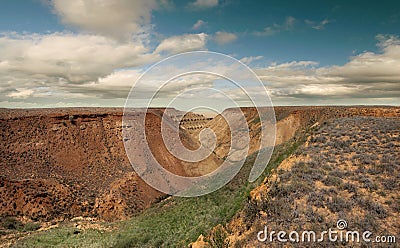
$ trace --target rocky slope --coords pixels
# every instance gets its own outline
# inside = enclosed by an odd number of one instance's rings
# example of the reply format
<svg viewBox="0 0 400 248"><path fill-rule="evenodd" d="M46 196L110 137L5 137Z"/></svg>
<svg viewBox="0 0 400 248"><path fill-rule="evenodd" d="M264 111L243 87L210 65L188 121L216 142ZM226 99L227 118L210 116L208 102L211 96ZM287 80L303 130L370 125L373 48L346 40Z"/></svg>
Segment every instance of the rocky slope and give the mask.
<svg viewBox="0 0 400 248"><path fill-rule="evenodd" d="M337 220L345 220L348 226L342 231L372 232L370 239L375 241L376 236L396 236L400 230L399 199L400 159L399 153L400 117L396 108L391 112L385 112L386 117L377 109L349 109L350 115L356 111L357 116L344 117L326 120L316 128L303 146L294 154L282 162L271 176L267 177L262 184L253 190L243 210L237 214L235 218L225 226L216 226L208 238L202 238L192 247L208 247L206 240L212 240L215 234L225 238L224 244L230 247L299 247L325 247L349 245L362 248L367 243L345 242L331 243L327 238L320 242L278 242L276 233L280 231L297 231L301 235L303 231L314 231L317 235L330 229L339 232ZM260 242L257 237L260 231L265 232L266 226L268 231L267 238ZM271 242L270 237L272 231L277 231ZM396 244L386 243L385 247ZM376 115L382 117L370 117ZM261 238L265 237L263 232Z"/></svg>
<svg viewBox="0 0 400 248"><path fill-rule="evenodd" d="M400 116L400 107L361 107L319 106L316 107L312 106L308 107L300 106L299 107L293 106L281 107L274 107L276 122L275 145L281 144L296 136L296 132L309 128L314 125L322 124L327 120L343 117L360 116L391 117L396 117ZM229 150L231 141L231 133L228 124L220 114L206 124L204 128L210 128L216 133L217 141L215 153L218 157L222 158L226 156ZM255 108L240 108L244 114L248 124L250 144L248 156L260 149L260 132L261 124L259 115L270 114L270 110L261 108L259 114ZM226 109L224 113L231 111L231 109ZM198 135L199 130L193 134Z"/></svg>
<svg viewBox="0 0 400 248"><path fill-rule="evenodd" d="M42 109L18 110L0 109L1 142L0 147L0 216L16 216L27 219L44 221L56 219L70 218L76 216L91 216L106 220L123 219L149 206L165 195L153 189L141 180L132 169L124 149L122 133L122 110L110 108L74 108L70 109ZM191 149L196 149L198 145L199 120L202 126L212 128L217 135L217 148L211 156L201 163L186 163L177 159L168 152L162 141L160 130L162 109L151 109L147 115L146 130L151 148L159 162L167 169L179 175L195 176L210 172L217 168L229 149L230 139L229 131L223 119L218 116L206 123L201 117L193 115L193 128L189 134L181 127L180 136L184 145ZM293 137L297 131L330 118L359 115L382 116L399 116L399 108L381 107L377 108L357 107L275 107L277 122L277 143L281 143ZM251 141L249 154L259 150L259 140L258 131L261 125L253 108L243 108L249 126ZM142 156L143 150L139 146L134 152L136 162L145 164L146 158ZM191 128L190 118L184 124Z"/></svg>
<svg viewBox="0 0 400 248"><path fill-rule="evenodd" d="M42 221L79 216L91 216L106 220L123 219L147 207L164 195L150 187L137 176L130 165L124 149L122 135L122 109L86 109L0 110L1 141L0 148L0 216L17 216L29 219ZM198 174L188 169L192 165L183 163L168 153L162 142L160 129L162 110L152 108L146 116L146 130L151 148L157 160L168 170L176 174L189 176ZM182 141L185 145L194 149L197 144L186 134L182 134ZM140 147L134 155L140 163L143 152ZM206 162L217 167L218 159L209 158Z"/></svg>

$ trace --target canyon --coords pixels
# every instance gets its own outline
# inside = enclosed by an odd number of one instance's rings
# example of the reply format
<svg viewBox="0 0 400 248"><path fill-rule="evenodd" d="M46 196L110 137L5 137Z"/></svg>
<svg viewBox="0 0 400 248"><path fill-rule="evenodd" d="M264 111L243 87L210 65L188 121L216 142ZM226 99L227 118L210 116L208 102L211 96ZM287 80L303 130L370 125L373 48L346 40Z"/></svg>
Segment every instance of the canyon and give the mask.
<svg viewBox="0 0 400 248"><path fill-rule="evenodd" d="M0 109L1 142L0 147L0 217L16 217L24 221L48 221L69 219L79 216L87 216L107 221L126 219L168 196L146 184L134 171L126 154L122 132L123 125L122 120L123 110L119 108L67 108L63 109ZM178 175L187 176L204 175L216 169L223 161L230 147L230 131L220 114L212 118L193 113L183 114L179 111L170 120L179 122L179 135L183 144L190 149L195 149L199 146L198 135L203 128L211 128L217 136L216 150L204 161L196 163L183 162L171 155L163 144L160 129L164 109L149 109L146 113L146 122L145 127L148 141L156 159L168 170ZM354 116L400 117L400 107L348 107L336 106L314 107L274 107L276 119L276 145L281 144L294 137L295 133L315 125L319 125L329 119ZM260 125L258 113L254 108L241 108L249 127L250 145L248 156L260 150L259 133ZM142 150L138 146L136 162L146 164L146 158L141 156Z"/></svg>

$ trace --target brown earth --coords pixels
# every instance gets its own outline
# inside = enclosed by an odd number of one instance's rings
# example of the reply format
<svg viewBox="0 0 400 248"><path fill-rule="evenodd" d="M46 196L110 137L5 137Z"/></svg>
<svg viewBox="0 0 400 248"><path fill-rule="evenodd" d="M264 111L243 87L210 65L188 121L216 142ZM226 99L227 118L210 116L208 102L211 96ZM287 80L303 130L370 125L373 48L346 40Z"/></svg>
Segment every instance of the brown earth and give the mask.
<svg viewBox="0 0 400 248"><path fill-rule="evenodd" d="M16 216L34 220L46 221L54 219L70 218L76 216L91 216L106 220L123 219L149 206L165 195L150 187L137 176L130 164L125 152L122 137L122 109L59 109L15 110L1 109L0 114L1 139L0 150L0 216ZM152 109L146 116L146 130L152 150L157 160L167 169L176 174L192 176L197 174L185 170L186 166L167 152L160 135L160 127L162 110ZM195 147L195 143L183 135L183 143L189 147ZM141 149L138 149L136 162L140 162ZM218 159L212 161L208 158L208 163L216 163Z"/></svg>
<svg viewBox="0 0 400 248"><path fill-rule="evenodd" d="M296 132L324 122L327 120L344 117L359 116L392 117L396 117L400 116L400 107L355 107L327 106L308 107L284 106L274 107L276 122L276 136L275 145L281 144L296 136ZM204 127L210 128L216 133L217 141L215 153L218 157L223 158L228 154L230 147L231 139L231 135L229 127L224 119L221 115L217 115L214 119L208 122ZM246 118L248 125L250 140L250 144L248 156L260 149L260 131L261 123L255 108L241 108ZM260 114L269 113L267 109L260 108ZM197 135L202 130L197 130L193 135ZM223 112L228 112L233 110L228 109Z"/></svg>
<svg viewBox="0 0 400 248"><path fill-rule="evenodd" d="M390 113L377 109L348 109L351 115L355 110L356 116L343 117L326 120L313 131L303 146L279 165L272 175L266 178L262 184L250 192L250 197L244 208L224 227L218 226L213 229L209 237L203 239L212 241L212 236L222 232L226 238L224 242L228 247L284 247L325 247L338 246L367 247L366 243L339 243L330 243L326 238L324 242L312 243L293 242L283 243L278 242L275 234L273 241L259 242L256 235L267 226L270 235L272 231L296 231L300 233L304 231L314 231L318 236L320 232L330 229L340 232L336 225L338 220L347 220L348 227L342 232L351 231L357 231L361 233L367 230L372 232L372 241L378 235L394 236L400 232L400 198L399 194L400 186L400 158L399 154L400 142L400 116L397 108ZM385 247L395 247L395 244L385 244ZM199 247L210 247L206 244Z"/></svg>
<svg viewBox="0 0 400 248"><path fill-rule="evenodd" d="M26 220L45 221L83 216L90 216L105 220L124 219L144 209L166 196L152 188L139 178L132 168L125 152L122 134L122 110L114 108L73 108L69 109L34 109L28 110L0 109L1 142L0 147L0 216L15 216ZM198 146L197 134L199 123L214 130L217 135L217 148L211 156L201 163L184 163L168 153L161 139L160 128L162 109L152 109L147 113L146 130L151 148L157 160L168 170L180 175L194 176L207 173L218 167L230 147L230 135L224 120L218 116L207 123L197 114L192 127L190 121L185 121L179 132L181 140L186 147L195 150ZM275 107L277 122L277 142L281 143L293 137L297 131L332 118L358 115L377 116L399 116L400 108L379 107ZM259 150L259 140L258 131L260 124L257 120L257 114L253 108L243 108L249 125L251 141L249 154ZM135 162L145 164L147 159L142 156L143 149L139 146L134 152ZM185 132L185 128L193 132Z"/></svg>

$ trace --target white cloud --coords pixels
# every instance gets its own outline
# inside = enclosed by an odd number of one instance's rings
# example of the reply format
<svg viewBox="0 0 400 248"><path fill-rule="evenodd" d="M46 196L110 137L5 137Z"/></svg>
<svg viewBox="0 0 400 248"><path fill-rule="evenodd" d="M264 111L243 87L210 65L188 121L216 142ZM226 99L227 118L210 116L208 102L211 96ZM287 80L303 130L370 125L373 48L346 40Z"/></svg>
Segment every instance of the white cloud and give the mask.
<svg viewBox="0 0 400 248"><path fill-rule="evenodd" d="M155 51L156 53L165 52L172 54L177 53L185 52L189 51L202 49L205 47L207 39L207 34L203 33L198 33L200 34L188 34L176 36L174 36L164 39L157 47Z"/></svg>
<svg viewBox="0 0 400 248"><path fill-rule="evenodd" d="M398 37L394 35L388 35L378 34L376 37L376 38L378 41L378 47L382 48L380 49L385 49L388 47L392 46L396 47L400 45L400 41L399 37Z"/></svg>
<svg viewBox="0 0 400 248"><path fill-rule="evenodd" d="M260 78L268 87L276 98L283 100L294 99L301 99L306 102L315 101L329 102L334 104L339 103L337 99L351 99L371 103L371 99L386 99L391 104L400 104L400 69L400 42L398 38L393 36L378 36L379 45L382 49L381 53L365 52L350 58L349 62L342 66L317 67L318 63L311 61L296 61L280 64L272 64L270 67L255 69L255 71ZM382 100L376 102L382 103Z"/></svg>
<svg viewBox="0 0 400 248"><path fill-rule="evenodd" d="M251 56L247 57L243 57L242 59L239 60L242 62L248 65L254 61L259 60L263 58L263 56Z"/></svg>
<svg viewBox="0 0 400 248"><path fill-rule="evenodd" d="M378 39L381 39L378 45L382 48L382 53L365 52L351 58L351 60L346 64L342 66L334 66L320 71L328 75L343 78L343 81L351 83L357 83L355 82L366 84L373 83L390 83L398 85L398 90L400 87L400 41L397 37L389 36L382 40L382 36L377 36Z"/></svg>
<svg viewBox="0 0 400 248"><path fill-rule="evenodd" d="M294 17L290 16L288 16L282 24L279 24L275 23L271 26L269 26L265 27L262 31L258 31L254 32L255 35L262 36L269 36L274 35L280 32L285 31L289 31L293 29L296 22L296 20Z"/></svg>
<svg viewBox="0 0 400 248"><path fill-rule="evenodd" d="M7 94L8 97L15 98L20 98L25 99L32 95L35 92L31 89L23 88L17 88L16 90Z"/></svg>
<svg viewBox="0 0 400 248"><path fill-rule="evenodd" d="M138 41L122 43L116 41L102 36L94 35L84 35L68 33L54 33L43 35L36 34L22 35L6 34L0 37L0 46L1 50L0 59L2 62L0 65L0 75L14 75L12 74L24 75L28 78L38 76L42 77L44 76L58 78L63 78L71 82L78 83L93 80L110 73L116 68L136 66L153 61L157 56L149 54L148 49Z"/></svg>
<svg viewBox="0 0 400 248"><path fill-rule="evenodd" d="M209 8L214 7L218 5L218 0L197 0L189 4L190 7L199 8Z"/></svg>
<svg viewBox="0 0 400 248"><path fill-rule="evenodd" d="M60 16L61 20L64 24L71 25L80 29L103 35L119 38L128 38L134 33L142 31L143 26L150 24L151 18L151 13L157 6L157 2L154 0L137 0L133 1L129 0L115 0L111 1L105 0L76 0L72 1L58 0L51 0L50 2L56 14Z"/></svg>
<svg viewBox="0 0 400 248"><path fill-rule="evenodd" d="M290 16L288 17L287 17L283 25L285 29L289 30L293 28L296 20L294 17Z"/></svg>
<svg viewBox="0 0 400 248"><path fill-rule="evenodd" d="M232 42L237 39L237 35L233 33L230 33L222 31L219 31L215 33L215 37L214 38L217 43L221 45L224 44L226 44Z"/></svg>
<svg viewBox="0 0 400 248"><path fill-rule="evenodd" d="M37 106L38 102L44 106L55 106L55 102L68 104L85 102L90 105L96 105L95 98L105 102L126 98L131 86L141 73L144 65L158 61L165 55L193 50L204 49L207 41L207 33L191 34L169 37L161 41L155 49L151 34L151 13L156 7L164 8L171 6L167 0L140 0L136 1L124 0L113 1L97 0L82 0L72 1L50 0L49 2L63 23L76 27L79 32L60 32L44 34L26 33L0 33L0 102L8 106L23 102L30 106ZM197 26L206 23L198 22Z"/></svg>
<svg viewBox="0 0 400 248"><path fill-rule="evenodd" d="M206 25L207 22L204 21L200 19L192 26L192 30L197 30L205 25Z"/></svg>
<svg viewBox="0 0 400 248"><path fill-rule="evenodd" d="M309 20L305 20L305 23L309 25L312 28L317 30L321 30L325 29L325 26L333 21L326 19L325 19L320 22L311 21Z"/></svg>

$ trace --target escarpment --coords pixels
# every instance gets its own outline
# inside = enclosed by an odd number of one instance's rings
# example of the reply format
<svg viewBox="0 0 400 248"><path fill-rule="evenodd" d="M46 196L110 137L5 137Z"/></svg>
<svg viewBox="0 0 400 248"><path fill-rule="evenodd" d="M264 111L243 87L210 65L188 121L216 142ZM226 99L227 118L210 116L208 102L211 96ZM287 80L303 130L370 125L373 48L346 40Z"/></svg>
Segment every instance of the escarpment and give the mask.
<svg viewBox="0 0 400 248"><path fill-rule="evenodd" d="M118 108L69 108L65 109L0 109L1 140L0 145L0 216L15 216L40 221L86 216L95 217L106 220L124 219L150 206L165 196L145 183L134 171L126 154L122 132L122 122L123 110ZM184 146L192 150L197 149L199 132L205 128L210 128L215 132L217 140L216 148L210 156L203 161L196 163L182 161L171 154L165 146L160 130L164 109L149 109L145 127L150 147L155 157L167 170L182 176L194 176L206 174L216 169L222 162L230 148L230 130L223 118L219 115L212 118L193 113L186 114L178 111L168 119L179 123L179 136ZM400 115L400 108L396 107L275 107L276 124L276 145L295 137L295 133L313 125L318 125L329 119L361 115L393 117ZM249 127L250 146L249 154L256 152L260 148L259 139L259 130L261 125L255 108L242 108ZM134 152L135 162L144 164L146 160L142 147L137 147ZM165 138L172 137L168 128ZM145 111L138 109L134 111Z"/></svg>

